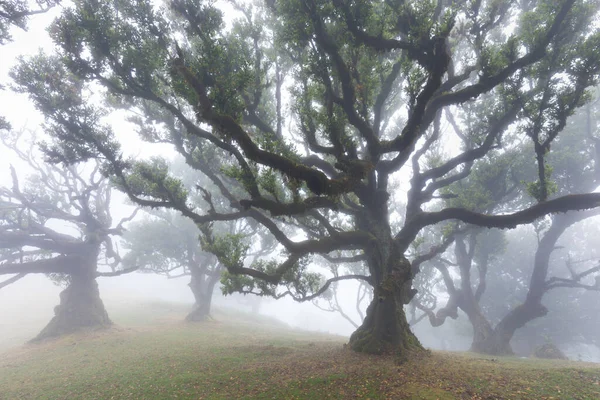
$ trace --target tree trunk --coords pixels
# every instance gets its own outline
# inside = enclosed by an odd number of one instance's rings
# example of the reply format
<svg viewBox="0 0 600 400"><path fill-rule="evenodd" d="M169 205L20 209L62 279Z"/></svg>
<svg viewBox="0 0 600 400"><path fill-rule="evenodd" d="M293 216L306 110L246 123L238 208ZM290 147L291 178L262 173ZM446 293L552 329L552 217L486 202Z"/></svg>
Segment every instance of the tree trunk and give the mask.
<svg viewBox="0 0 600 400"><path fill-rule="evenodd" d="M205 275L199 268L191 268L191 280L189 284L195 299L195 303L191 312L186 316L185 321L190 322L199 322L204 321L209 317L210 313L214 288L220 277L220 273L210 273Z"/></svg>
<svg viewBox="0 0 600 400"><path fill-rule="evenodd" d="M360 327L351 335L349 343L351 348L356 351L373 354L394 353L398 355L403 359L409 355L412 351L421 350L422 346L416 337L411 331L403 309L403 304L399 304L397 300L392 297L386 297L376 296L367 309L367 313L365 319Z"/></svg>
<svg viewBox="0 0 600 400"><path fill-rule="evenodd" d="M516 331L534 319L542 317L546 315L548 311L543 305L530 303L527 302L513 309L510 313L506 315L493 331L492 335L479 345L479 348L473 350L481 353L493 355L511 355L513 352L510 343Z"/></svg>
<svg viewBox="0 0 600 400"><path fill-rule="evenodd" d="M548 311L541 301L547 289L546 283L551 255L556 248L556 243L566 229L589 215L588 213L570 213L566 214L553 216L552 224L539 243L535 254L534 267L530 281L527 296L525 302L511 310L494 329L491 336L487 337L475 346L472 350L479 352L492 355L513 354L510 343L516 331L535 319L545 316Z"/></svg>
<svg viewBox="0 0 600 400"><path fill-rule="evenodd" d="M109 327L113 324L109 318L99 293L98 285L96 281L94 272L78 273L70 275L70 282L67 288L60 293L60 304L54 308L55 315L48 324L32 341L37 341L75 332L84 329L100 329Z"/></svg>
<svg viewBox="0 0 600 400"><path fill-rule="evenodd" d="M474 297L469 295L461 296L459 303L461 308L467 315L473 329L473 337L470 351L480 353L494 355L512 355L513 351L510 345L512 334L508 335L502 323L498 324L494 329L484 315Z"/></svg>
<svg viewBox="0 0 600 400"><path fill-rule="evenodd" d="M373 238L369 245L365 250L366 262L368 266L374 295L372 300L367 309L364 321L351 336L349 342L350 347L355 351L376 354L390 353L396 355L398 362L404 362L412 353L422 351L423 347L411 330L404 311L404 305L408 304L417 291L412 288L413 271L411 264L403 254L411 241L403 242L392 237L389 219L387 203L389 196L385 190L378 190L373 193L361 193L361 200L365 205L366 210L364 214L358 215L356 220L357 228L370 233Z"/></svg>
<svg viewBox="0 0 600 400"><path fill-rule="evenodd" d="M417 337L412 333L404 311L404 305L408 303L412 297L410 263L403 256L399 256L394 262L387 275L379 284L374 285L374 297L367 309L365 318L362 324L350 337L349 344L353 350L372 354L392 353L399 357L400 362L406 360L410 354L423 349ZM372 274L373 279L378 277Z"/></svg>
<svg viewBox="0 0 600 400"><path fill-rule="evenodd" d="M186 316L185 321L188 322L200 322L204 321L209 317L210 313L211 303L211 299L209 298L199 302L197 301L194 305L192 311Z"/></svg>
<svg viewBox="0 0 600 400"><path fill-rule="evenodd" d="M259 314L261 306L262 300L262 298L258 296L253 296L256 297L252 299L251 304L251 312L254 314Z"/></svg>
<svg viewBox="0 0 600 400"><path fill-rule="evenodd" d="M473 338L470 351L488 354L512 354L512 350L507 342L505 346L499 346L502 348L498 348L497 337L495 331L485 317L479 312L469 317L469 319L473 328Z"/></svg>

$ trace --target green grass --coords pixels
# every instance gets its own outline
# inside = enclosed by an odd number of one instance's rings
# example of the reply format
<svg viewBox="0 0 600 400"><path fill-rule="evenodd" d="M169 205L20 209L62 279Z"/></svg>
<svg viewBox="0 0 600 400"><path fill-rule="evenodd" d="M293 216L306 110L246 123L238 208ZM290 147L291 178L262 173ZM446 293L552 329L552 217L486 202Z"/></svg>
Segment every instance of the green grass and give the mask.
<svg viewBox="0 0 600 400"><path fill-rule="evenodd" d="M431 355L399 366L390 358L357 354L343 347L344 339L336 336L294 331L268 318L252 319L245 314L231 311L216 314L215 319L201 324L190 325L179 322L187 309L175 305L156 304L143 306L147 314L155 317L152 325L142 324L143 311L113 315L122 326L106 331L75 335L36 345L28 345L0 354L0 399L229 399L245 398L262 399L472 399L600 399L600 368L592 364L506 358L493 359L470 354L435 352Z"/></svg>

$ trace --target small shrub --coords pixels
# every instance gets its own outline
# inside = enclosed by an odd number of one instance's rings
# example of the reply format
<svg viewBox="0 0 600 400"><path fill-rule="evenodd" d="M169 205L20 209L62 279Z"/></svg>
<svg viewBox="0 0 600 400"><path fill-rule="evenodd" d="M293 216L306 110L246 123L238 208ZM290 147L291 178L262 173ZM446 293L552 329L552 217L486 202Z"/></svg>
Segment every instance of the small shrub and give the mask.
<svg viewBox="0 0 600 400"><path fill-rule="evenodd" d="M555 359L568 360L565 354L555 345L551 343L547 343L537 347L534 351L534 356L538 358L549 359Z"/></svg>

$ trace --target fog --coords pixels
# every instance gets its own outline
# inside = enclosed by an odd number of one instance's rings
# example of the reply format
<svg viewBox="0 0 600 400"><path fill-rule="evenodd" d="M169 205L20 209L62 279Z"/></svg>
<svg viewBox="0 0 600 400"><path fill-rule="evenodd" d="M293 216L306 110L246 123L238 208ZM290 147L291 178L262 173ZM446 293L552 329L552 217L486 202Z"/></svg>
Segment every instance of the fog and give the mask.
<svg viewBox="0 0 600 400"><path fill-rule="evenodd" d="M22 345L36 335L48 322L54 314L53 310L59 301L59 295L63 288L52 283L46 276L30 275L25 278L0 290L0 349L4 350ZM110 316L128 308L133 304L148 303L150 307L153 302L175 305L179 308L193 307L194 299L185 278L171 279L147 273L133 273L117 277L98 279L101 295ZM259 300L259 314L276 318L291 328L348 336L354 328L339 315L320 311L310 303L297 303L290 299L272 300L265 298ZM234 309L250 313L254 312L253 304L246 304L257 296L249 295L245 296L241 295L225 296L215 293L213 303L217 308ZM146 321L150 326L153 321Z"/></svg>
<svg viewBox="0 0 600 400"><path fill-rule="evenodd" d="M54 309L59 301L59 295L63 288L51 282L46 276L30 275L25 278L0 290L0 352L20 346L35 336L48 322L54 314ZM194 300L185 278L171 279L147 273L133 273L117 277L98 279L101 295L110 316L127 310L138 304L146 304L149 308L154 303L163 303L167 307L172 306L177 309L192 307ZM264 298L259 300L258 314L273 317L294 329L348 336L356 329L337 313L323 312L310 303L299 303L289 299L275 300ZM426 347L443 350L466 351L469 347L469 328L461 327L452 320L447 327L432 328L425 322L416 327L416 333ZM254 301L255 295L243 295L223 296L216 292L212 303L218 308L239 310L251 314L256 311L248 301ZM345 301L346 312L359 321L358 314L351 312L354 306L351 301ZM152 325L156 320L136 321L141 325ZM348 290L348 297L353 298L355 294Z"/></svg>
<svg viewBox="0 0 600 400"><path fill-rule="evenodd" d="M21 346L35 336L51 319L63 288L53 283L46 276L33 274L0 290L0 352ZM133 273L122 276L98 279L101 296L110 315L119 323L120 315L128 312L139 305L144 305L151 310L158 305L167 310L167 314L161 313L156 318L148 318L149 313L134 321L140 326L150 326L161 322L160 318L171 312L192 308L194 299L185 278L172 279L148 273ZM238 310L253 316L256 311L261 315L275 318L292 329L327 333L347 337L356 329L338 313L321 311L309 302L299 303L287 298L276 300L248 295L223 296L219 291L215 291L213 303L217 310L224 309ZM461 312L457 320L449 320L441 327L432 327L426 319L417 324L413 329L424 346L432 349L452 351L468 351L471 345L472 329L465 314ZM600 347L587 341L582 332L561 344L561 348L570 359L600 363ZM356 285L348 285L339 289L339 296L343 301L344 309L356 322L360 322L354 303ZM516 343L524 342L532 335L540 344L548 340L548 328L539 327L527 329L516 337ZM558 304L562 303L569 309L569 292L557 292L550 301ZM586 324L580 320L581 327L573 329L591 330L590 335L598 337L597 323ZM551 310L547 317L550 327L562 318L557 310ZM531 348L520 349L517 343L516 352L526 357ZM132 322L127 315L125 327ZM169 319L168 323L179 323L180 321Z"/></svg>

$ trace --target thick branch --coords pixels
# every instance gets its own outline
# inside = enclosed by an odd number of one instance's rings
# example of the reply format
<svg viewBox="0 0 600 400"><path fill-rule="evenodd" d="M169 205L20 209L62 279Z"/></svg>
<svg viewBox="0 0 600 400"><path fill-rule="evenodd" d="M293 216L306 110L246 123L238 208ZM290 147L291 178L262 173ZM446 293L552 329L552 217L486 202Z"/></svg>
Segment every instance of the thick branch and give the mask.
<svg viewBox="0 0 600 400"><path fill-rule="evenodd" d="M431 247L427 253L421 254L416 257L411 263L411 267L414 275L419 272L421 264L428 261L432 259L436 256L446 251L448 247L452 244L455 238L454 235L457 232L452 232L451 234L447 235L441 243L437 245Z"/></svg>
<svg viewBox="0 0 600 400"><path fill-rule="evenodd" d="M331 263L338 264L354 263L358 262L362 262L366 260L366 255L364 254L360 254L352 256L341 256L335 257L328 254L320 254L320 256L324 258L326 260Z"/></svg>
<svg viewBox="0 0 600 400"><path fill-rule="evenodd" d="M96 272L96 277L114 277L130 273L137 271L140 267L141 266L136 266L112 272Z"/></svg>
<svg viewBox="0 0 600 400"><path fill-rule="evenodd" d="M546 34L543 40L540 41L536 48L529 53L510 64L493 76L486 77L482 77L479 82L463 89L455 92L440 95L433 99L428 107L434 110L437 110L449 105L463 103L491 90L498 85L502 83L517 71L526 67L539 61L546 55L547 47L553 39L559 32L561 26L574 4L576 0L567 0L563 4L553 21L552 25Z"/></svg>
<svg viewBox="0 0 600 400"><path fill-rule="evenodd" d="M260 149L247 133L231 116L219 114L214 111L212 104L208 97L206 88L185 65L183 59L175 59L175 67L199 97L199 105L202 117L216 129L225 134L238 143L247 158L253 161L270 167L283 173L288 176L306 182L309 189L318 195L323 194L335 195L351 191L356 180L350 177L330 180L324 173L294 162L287 157ZM197 134L198 127L192 126L192 133ZM214 141L214 136L210 135Z"/></svg>
<svg viewBox="0 0 600 400"><path fill-rule="evenodd" d="M45 259L20 263L0 264L0 275L12 274L31 273L57 273L70 274L74 272L81 261L80 256L59 256L49 259Z"/></svg>
<svg viewBox="0 0 600 400"><path fill-rule="evenodd" d="M321 288L316 292L311 295L298 297L292 294L291 292L287 291L277 296L278 298L283 297L287 295L291 296L295 301L299 302L303 302L312 300L322 295L329 287L332 283L345 280L361 280L366 282L372 284L371 278L367 276L363 275L345 275L333 277L327 280Z"/></svg>
<svg viewBox="0 0 600 400"><path fill-rule="evenodd" d="M511 214L499 215L491 215L483 214L460 208L450 208L444 209L438 212L424 212L413 217L397 235L395 239L403 241L409 239L409 243L423 227L444 221L454 219L471 224L490 228L511 229L523 224L530 223L545 215L555 213L563 213L569 211L591 209L600 206L600 193L588 193L586 194L580 194L568 195L544 202L538 203L531 207Z"/></svg>

